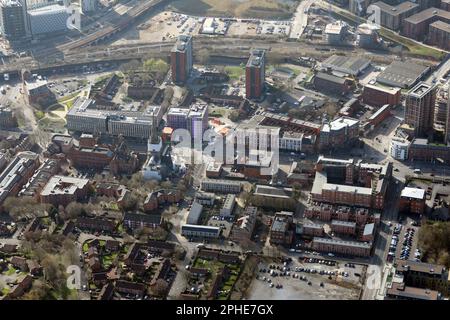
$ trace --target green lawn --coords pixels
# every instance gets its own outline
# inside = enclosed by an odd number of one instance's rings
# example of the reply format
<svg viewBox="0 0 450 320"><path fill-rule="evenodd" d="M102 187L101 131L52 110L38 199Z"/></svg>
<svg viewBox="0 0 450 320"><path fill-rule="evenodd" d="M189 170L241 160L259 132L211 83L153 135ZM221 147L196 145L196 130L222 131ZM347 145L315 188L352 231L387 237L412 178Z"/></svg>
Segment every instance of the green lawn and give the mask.
<svg viewBox="0 0 450 320"><path fill-rule="evenodd" d="M82 248L83 252L88 252L89 247L87 242L84 243Z"/></svg>
<svg viewBox="0 0 450 320"><path fill-rule="evenodd" d="M14 274L16 271L14 267L10 266L6 272L4 273L9 276Z"/></svg>
<svg viewBox="0 0 450 320"><path fill-rule="evenodd" d="M58 100L58 103L64 103L69 101L73 99L79 95L80 91L77 91L73 93ZM72 103L73 105L73 102Z"/></svg>
<svg viewBox="0 0 450 320"><path fill-rule="evenodd" d="M109 267L117 257L117 253L115 253L108 255L104 255L102 258L102 263L105 268Z"/></svg>
<svg viewBox="0 0 450 320"><path fill-rule="evenodd" d="M226 66L224 69L224 70L232 80L239 80L240 78L240 77L244 76L245 72L245 68L240 66Z"/></svg>
<svg viewBox="0 0 450 320"><path fill-rule="evenodd" d="M2 292L3 296L7 295L10 291L10 287L9 289L6 285L2 290Z"/></svg>

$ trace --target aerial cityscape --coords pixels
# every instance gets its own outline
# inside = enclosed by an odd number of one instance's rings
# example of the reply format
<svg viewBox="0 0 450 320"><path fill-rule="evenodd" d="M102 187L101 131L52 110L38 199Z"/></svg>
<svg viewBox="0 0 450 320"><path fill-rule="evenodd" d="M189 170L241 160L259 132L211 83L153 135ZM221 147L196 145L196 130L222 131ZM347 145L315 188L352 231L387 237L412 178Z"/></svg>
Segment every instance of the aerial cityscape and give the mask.
<svg viewBox="0 0 450 320"><path fill-rule="evenodd" d="M0 300L168 300L185 301L179 314L211 314L217 310L187 310L190 300L208 301L301 300L449 300L450 291L450 0L0 0ZM271 314L271 305L261 306L254 313Z"/></svg>

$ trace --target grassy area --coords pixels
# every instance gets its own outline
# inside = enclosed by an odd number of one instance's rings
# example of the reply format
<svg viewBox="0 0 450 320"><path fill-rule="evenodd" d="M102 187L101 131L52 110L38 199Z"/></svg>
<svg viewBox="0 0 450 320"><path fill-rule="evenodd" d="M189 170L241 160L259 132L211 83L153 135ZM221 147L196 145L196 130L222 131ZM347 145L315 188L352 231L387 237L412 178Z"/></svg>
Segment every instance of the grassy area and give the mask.
<svg viewBox="0 0 450 320"><path fill-rule="evenodd" d="M108 268L113 262L117 257L117 253L113 253L109 255L104 255L102 258L102 263L105 268Z"/></svg>
<svg viewBox="0 0 450 320"><path fill-rule="evenodd" d="M439 60L444 56L443 52L439 50L422 45L411 40L401 36L383 27L381 27L379 34L384 38L401 45L408 49L408 51L412 54L425 57L430 57ZM339 16L356 24L366 23L366 20L349 13L341 11L335 11L334 13Z"/></svg>
<svg viewBox="0 0 450 320"><path fill-rule="evenodd" d="M82 249L84 253L87 252L88 252L89 247L87 242L85 242L82 247Z"/></svg>
<svg viewBox="0 0 450 320"><path fill-rule="evenodd" d="M8 270L4 273L8 276L9 276L13 275L16 271L14 267L10 266L9 266Z"/></svg>
<svg viewBox="0 0 450 320"><path fill-rule="evenodd" d="M36 120L40 120L44 118L45 117L45 113L43 111L37 110L38 111L34 111L35 117L38 119Z"/></svg>
<svg viewBox="0 0 450 320"><path fill-rule="evenodd" d="M387 283L393 282L392 281L393 277L393 273L389 273L389 275L387 277Z"/></svg>
<svg viewBox="0 0 450 320"><path fill-rule="evenodd" d="M77 91L73 93L58 100L59 101L57 102L62 104L67 102L77 97L80 93L80 91Z"/></svg>
<svg viewBox="0 0 450 320"><path fill-rule="evenodd" d="M63 133L65 130L65 121L61 119L53 118L47 118L49 117L41 119L38 123L38 125L44 130L60 133Z"/></svg>
<svg viewBox="0 0 450 320"><path fill-rule="evenodd" d="M241 66L226 66L224 69L224 70L232 80L239 80L245 73L245 67Z"/></svg>
<svg viewBox="0 0 450 320"><path fill-rule="evenodd" d="M223 116L223 113L218 110L215 110L210 113L209 114L210 117L214 117L219 118Z"/></svg>
<svg viewBox="0 0 450 320"><path fill-rule="evenodd" d="M10 291L10 287L9 289L6 285L2 290L2 294L3 296L7 295Z"/></svg>

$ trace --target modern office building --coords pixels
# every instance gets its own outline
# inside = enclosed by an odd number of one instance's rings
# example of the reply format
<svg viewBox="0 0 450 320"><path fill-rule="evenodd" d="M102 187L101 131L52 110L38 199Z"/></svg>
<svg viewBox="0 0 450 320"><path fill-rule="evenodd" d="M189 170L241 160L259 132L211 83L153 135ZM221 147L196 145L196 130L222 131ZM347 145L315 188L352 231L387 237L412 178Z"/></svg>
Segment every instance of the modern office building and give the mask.
<svg viewBox="0 0 450 320"><path fill-rule="evenodd" d="M66 7L58 4L49 5L30 10L29 9L28 13L30 24L31 32L33 37L64 32L68 30L67 25L67 21L69 17Z"/></svg>
<svg viewBox="0 0 450 320"><path fill-rule="evenodd" d="M193 40L192 36L188 35L180 35L177 40L171 52L171 63L172 79L174 83L184 83L186 82L193 67Z"/></svg>
<svg viewBox="0 0 450 320"><path fill-rule="evenodd" d="M184 129L188 130L191 136L191 139L202 138L205 131L208 127L208 109L207 105L203 104L195 104L188 108L173 108L169 109L167 116L167 126L175 130L178 129Z"/></svg>
<svg viewBox="0 0 450 320"><path fill-rule="evenodd" d="M145 139L149 139L151 135L153 125L158 125L157 121L153 121L158 115L152 106L148 107L141 111L129 111L109 110L97 109L96 103L93 99L78 98L66 116L68 130L86 133L99 134L107 134L115 136L122 135L126 137Z"/></svg>
<svg viewBox="0 0 450 320"><path fill-rule="evenodd" d="M404 139L397 138L393 138L391 141L390 151L390 155L395 159L403 161L407 159L408 157L408 151L410 144L410 142Z"/></svg>
<svg viewBox="0 0 450 320"><path fill-rule="evenodd" d="M11 41L21 40L22 39L29 35L27 17L27 6L25 0L2 0L0 3L0 30L3 36L7 39Z"/></svg>
<svg viewBox="0 0 450 320"><path fill-rule="evenodd" d="M264 89L265 77L265 51L257 49L251 51L250 57L246 65L246 77L245 81L246 85L246 99L255 99L260 98L262 94Z"/></svg>
<svg viewBox="0 0 450 320"><path fill-rule="evenodd" d="M83 14L95 12L95 11L97 8L97 6L98 0L80 0L80 4L81 10Z"/></svg>
<svg viewBox="0 0 450 320"><path fill-rule="evenodd" d="M406 95L405 114L405 123L410 126L414 127L415 135L419 136L427 133L433 128L436 91L434 86L421 82L411 89Z"/></svg>

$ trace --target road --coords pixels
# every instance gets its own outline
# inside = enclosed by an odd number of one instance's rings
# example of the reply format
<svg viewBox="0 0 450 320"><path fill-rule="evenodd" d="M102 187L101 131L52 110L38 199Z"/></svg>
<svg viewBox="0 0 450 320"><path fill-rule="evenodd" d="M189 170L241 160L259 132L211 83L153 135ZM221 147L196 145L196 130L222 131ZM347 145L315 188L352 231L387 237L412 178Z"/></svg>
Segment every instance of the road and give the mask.
<svg viewBox="0 0 450 320"><path fill-rule="evenodd" d="M303 34L304 30L307 25L308 17L308 13L307 13L311 5L314 1L312 0L308 0L304 1L301 1L296 10L292 24L291 29L289 36L289 40L298 40L301 36Z"/></svg>
<svg viewBox="0 0 450 320"><path fill-rule="evenodd" d="M442 66L431 74L425 82L429 84L432 84L434 78L437 82L438 81L442 78L448 73L450 72L450 57L446 62L442 64Z"/></svg>

